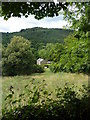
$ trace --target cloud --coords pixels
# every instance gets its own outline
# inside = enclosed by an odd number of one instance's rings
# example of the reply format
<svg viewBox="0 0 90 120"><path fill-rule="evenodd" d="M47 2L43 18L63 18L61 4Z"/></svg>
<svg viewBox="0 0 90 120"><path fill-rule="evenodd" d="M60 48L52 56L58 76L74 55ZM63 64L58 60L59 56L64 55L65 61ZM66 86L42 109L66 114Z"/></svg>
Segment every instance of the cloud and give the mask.
<svg viewBox="0 0 90 120"><path fill-rule="evenodd" d="M63 20L63 15L59 15L61 16L50 18L52 17L45 17L45 18L40 20L36 20L34 17L34 15L31 15L27 18L26 19L23 15L21 18L13 17L8 20L7 21L2 18L0 18L0 23L2 23L0 27L0 32L13 32L20 31L22 29L31 28L36 27L51 28L61 28L67 24L67 21Z"/></svg>

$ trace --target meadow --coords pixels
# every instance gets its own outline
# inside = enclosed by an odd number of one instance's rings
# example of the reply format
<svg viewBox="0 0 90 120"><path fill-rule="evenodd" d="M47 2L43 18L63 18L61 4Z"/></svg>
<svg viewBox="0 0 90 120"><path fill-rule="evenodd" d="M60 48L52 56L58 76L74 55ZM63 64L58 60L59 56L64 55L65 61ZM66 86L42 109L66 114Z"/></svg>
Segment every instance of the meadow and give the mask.
<svg viewBox="0 0 90 120"><path fill-rule="evenodd" d="M2 33L2 51L2 67L2 93L3 91L2 97L0 96L2 100L2 120L62 120L86 120L90 119L90 93L90 88L88 82L88 76L90 69L89 61L88 57L89 49L88 44L89 32L90 24L88 24L88 13L90 13L89 4L88 2L80 3L70 3L64 2L60 3L60 2L56 3L50 2L52 3L16 3L14 11L13 8L13 3L3 3L2 8L2 13L3 18L7 20L12 17L21 17L21 15L27 17L31 14L38 20L42 19L46 17L51 17L58 16L62 13L64 21L67 21L67 25L62 28L64 29L57 29L54 25L54 29L44 28L37 27L29 29L30 28L23 29L18 32L17 33L15 29L13 33L9 33L9 28L7 33ZM37 58L42 58L47 61L51 62L50 66L45 63L45 66L36 64ZM47 66L51 69L45 69L45 73L43 68ZM62 18L58 19L54 19L55 23Z"/></svg>
<svg viewBox="0 0 90 120"><path fill-rule="evenodd" d="M82 85L86 85L87 87L88 83L88 75L81 73L80 74L74 73L66 73L62 72L54 73L52 72L47 68L44 73L36 73L28 76L24 75L26 76L21 76L7 77L3 77L2 79L2 83L3 97L2 95L3 99L3 103L4 105L4 100L5 98L9 93L10 86L12 86L15 92L15 97L19 95L18 94L22 93L24 90L25 85L28 85L32 79L34 80L34 84L37 85L39 84L37 83L41 83L44 79L45 81L45 82L47 85L47 90L50 92L51 91L55 92L54 91L57 87L58 86L62 88L66 83L71 86L72 85L77 86L77 90L78 89L82 87Z"/></svg>

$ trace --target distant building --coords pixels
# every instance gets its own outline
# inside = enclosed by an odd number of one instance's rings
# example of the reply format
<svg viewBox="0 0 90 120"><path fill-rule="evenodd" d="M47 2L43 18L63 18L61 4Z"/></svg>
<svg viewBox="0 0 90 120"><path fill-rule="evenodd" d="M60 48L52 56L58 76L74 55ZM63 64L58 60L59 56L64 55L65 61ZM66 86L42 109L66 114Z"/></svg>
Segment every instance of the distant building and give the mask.
<svg viewBox="0 0 90 120"><path fill-rule="evenodd" d="M47 61L47 64L51 64L51 61Z"/></svg>
<svg viewBox="0 0 90 120"><path fill-rule="evenodd" d="M39 58L38 60L37 58L37 63L38 65L47 64L47 61L41 58Z"/></svg>
<svg viewBox="0 0 90 120"><path fill-rule="evenodd" d="M44 59L40 58L38 59L37 60L37 64L40 65L49 64L47 65L51 64L51 61L48 61Z"/></svg>

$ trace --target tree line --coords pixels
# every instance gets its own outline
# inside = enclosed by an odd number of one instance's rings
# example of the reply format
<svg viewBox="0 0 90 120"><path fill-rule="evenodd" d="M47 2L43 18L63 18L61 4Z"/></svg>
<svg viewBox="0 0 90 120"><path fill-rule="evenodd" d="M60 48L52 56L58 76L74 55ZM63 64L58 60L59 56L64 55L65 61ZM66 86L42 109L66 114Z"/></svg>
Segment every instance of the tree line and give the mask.
<svg viewBox="0 0 90 120"><path fill-rule="evenodd" d="M3 58L2 60L3 74L8 75L15 75L24 74L28 74L36 72L44 72L42 66L38 66L36 62L36 60L40 57L46 60L47 60L51 61L51 65L49 65L50 70L53 72L62 72L60 71L69 72L75 72L79 73L81 72L88 73L89 69L88 58L88 54L89 50L87 46L88 46L88 36L85 34L79 39L75 37L75 33L74 33L72 34L71 34L64 39L64 43L63 44L59 43L47 43L46 46L42 44L42 47L36 51L35 52L35 48L32 48L31 45L30 41L20 36L14 36L11 40L10 45L9 43L7 47L3 47L3 51L2 54ZM36 57L37 55L38 57Z"/></svg>
<svg viewBox="0 0 90 120"><path fill-rule="evenodd" d="M89 20L90 14L89 16L90 11L89 2L76 3L74 2L70 3L64 2L60 2L56 4L54 2L48 3L35 3L31 2L31 3L4 3L2 5L2 15L3 15L5 19L9 19L12 16L16 16L21 17L21 13L26 17L28 17L29 14L34 14L36 19L40 19L48 16L49 17L58 16L61 9L63 9L64 18L68 20L68 21L71 25L70 28L75 30L75 33L71 34L73 35L70 35L65 39L63 44L61 45L60 43L52 44L46 44L46 46L41 47L40 50L39 49L37 54L37 49L32 49L32 53L35 54L36 52L36 58L40 56L42 57L52 61L50 68L53 72L61 71L70 72L89 72L90 65L89 64L89 60L88 56L90 51L89 50L89 45L88 45L90 42L88 42L89 37L90 37L89 33L90 27ZM5 51L7 53L7 57L9 57L7 47ZM5 54L2 55L4 56L6 61L9 61L7 59ZM11 9L13 8L13 4L16 8L15 9ZM10 5L10 9L9 7L7 8L8 5ZM7 65L6 62L5 65ZM10 63L9 63L10 65L12 64ZM16 10L18 7L17 11ZM39 56L37 56L38 54ZM34 61L33 59L32 61ZM26 64L25 62L24 64ZM28 9L29 8L31 9ZM10 11L12 12L9 12ZM10 51L9 52L10 54Z"/></svg>

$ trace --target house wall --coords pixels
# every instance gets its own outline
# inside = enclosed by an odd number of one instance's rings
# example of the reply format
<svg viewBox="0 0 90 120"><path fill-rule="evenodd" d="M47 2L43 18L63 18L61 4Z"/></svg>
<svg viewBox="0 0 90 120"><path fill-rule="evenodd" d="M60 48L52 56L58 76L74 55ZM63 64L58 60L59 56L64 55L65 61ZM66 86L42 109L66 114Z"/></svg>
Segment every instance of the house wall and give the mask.
<svg viewBox="0 0 90 120"><path fill-rule="evenodd" d="M43 61L37 60L37 64L40 65L48 63L46 62L48 61L42 60Z"/></svg>

